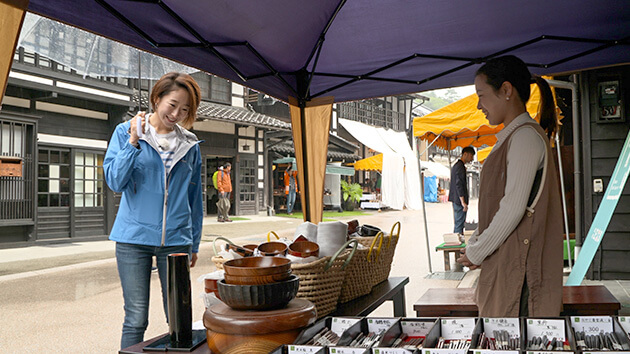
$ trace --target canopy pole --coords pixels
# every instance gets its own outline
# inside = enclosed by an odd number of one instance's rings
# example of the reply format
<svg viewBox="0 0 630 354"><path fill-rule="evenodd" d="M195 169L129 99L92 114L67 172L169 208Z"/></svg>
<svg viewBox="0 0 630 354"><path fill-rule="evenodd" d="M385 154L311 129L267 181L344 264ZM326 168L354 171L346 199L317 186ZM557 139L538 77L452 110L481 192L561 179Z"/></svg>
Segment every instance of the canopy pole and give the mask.
<svg viewBox="0 0 630 354"><path fill-rule="evenodd" d="M291 118L293 140L298 171L299 188L304 221L318 223L322 220L323 212L323 196L329 134L332 112L333 97L324 97L308 101L300 100L290 97L289 102Z"/></svg>
<svg viewBox="0 0 630 354"><path fill-rule="evenodd" d="M26 10L29 0L0 0L0 103L4 95L8 80L10 69L11 68L21 29L25 16Z"/></svg>
<svg viewBox="0 0 630 354"><path fill-rule="evenodd" d="M417 158L419 167L420 174L421 192L422 205L425 235L426 248L427 252L427 257L429 269L429 274L433 274L431 259L430 247L429 238L428 225L426 215L426 207L424 197L424 175L422 171L420 156L423 154L419 154L419 149L416 150L418 154ZM420 139L416 137L416 146L418 146L418 142Z"/></svg>

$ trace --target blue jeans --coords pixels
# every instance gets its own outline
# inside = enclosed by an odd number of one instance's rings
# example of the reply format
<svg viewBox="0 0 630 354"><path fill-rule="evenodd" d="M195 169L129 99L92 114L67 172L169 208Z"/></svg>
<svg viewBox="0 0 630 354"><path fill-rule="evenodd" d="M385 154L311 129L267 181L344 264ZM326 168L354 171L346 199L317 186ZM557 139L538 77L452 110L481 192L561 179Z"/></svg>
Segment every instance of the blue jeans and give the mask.
<svg viewBox="0 0 630 354"><path fill-rule="evenodd" d="M292 213L295 204L296 196L296 190L294 189L290 189L288 194L287 197L287 213Z"/></svg>
<svg viewBox="0 0 630 354"><path fill-rule="evenodd" d="M454 202L451 204L453 205L454 217L454 231L452 232L456 233L463 234L466 217L467 212L463 210L463 206L459 205Z"/></svg>
<svg viewBox="0 0 630 354"><path fill-rule="evenodd" d="M191 255L192 245L180 246L160 247L139 245L117 242L116 247L117 266L123 292L125 316L123 325L121 341L121 349L125 348L143 341L145 331L148 325L148 318L151 272L153 257L156 257L159 276L162 292L163 305L168 323L167 296L167 255L173 253L187 253Z"/></svg>

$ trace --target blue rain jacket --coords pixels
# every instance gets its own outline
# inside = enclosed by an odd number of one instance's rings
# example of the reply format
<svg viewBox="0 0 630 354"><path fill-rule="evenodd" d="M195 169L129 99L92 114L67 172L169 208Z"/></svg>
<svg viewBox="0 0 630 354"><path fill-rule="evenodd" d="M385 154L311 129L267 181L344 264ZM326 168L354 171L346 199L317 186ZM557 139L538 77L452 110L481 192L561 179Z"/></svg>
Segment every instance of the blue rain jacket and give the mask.
<svg viewBox="0 0 630 354"><path fill-rule="evenodd" d="M176 125L176 130L179 140L178 147L173 156L173 166L170 173L166 175L165 168L158 149L158 144L150 134L144 135L139 140L139 149L129 143L129 135L130 122L124 122L117 126L109 143L103 166L107 184L114 192L122 192L122 197L118 211L109 239L118 242L152 246L169 246L192 245L192 253L198 253L203 221L203 209L202 198L200 142L195 135Z"/></svg>

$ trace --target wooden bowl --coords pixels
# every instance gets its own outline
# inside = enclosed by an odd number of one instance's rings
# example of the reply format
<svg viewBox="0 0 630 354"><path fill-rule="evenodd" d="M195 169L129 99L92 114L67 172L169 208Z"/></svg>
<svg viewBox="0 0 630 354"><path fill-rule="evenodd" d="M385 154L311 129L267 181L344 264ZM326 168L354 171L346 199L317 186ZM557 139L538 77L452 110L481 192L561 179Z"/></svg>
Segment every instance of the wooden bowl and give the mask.
<svg viewBox="0 0 630 354"><path fill-rule="evenodd" d="M281 242L276 242L273 241L260 244L258 247L259 252L264 256L286 255L288 249L287 245Z"/></svg>
<svg viewBox="0 0 630 354"><path fill-rule="evenodd" d="M299 242L295 242L290 245L288 249L288 253L293 256L298 257L305 258L313 256L317 257L319 254L319 246L317 243L309 241L303 241Z"/></svg>
<svg viewBox="0 0 630 354"><path fill-rule="evenodd" d="M239 259L235 259L227 261L223 264L225 275L252 276L257 276L275 274L282 274L290 272L291 260L281 257L248 257Z"/></svg>
<svg viewBox="0 0 630 354"><path fill-rule="evenodd" d="M299 278L295 275L291 275L289 279L280 282L258 285L240 285L226 284L225 279L218 282L219 293L223 302L232 308L238 310L264 310L275 309L284 307L296 296L299 286Z"/></svg>
<svg viewBox="0 0 630 354"><path fill-rule="evenodd" d="M290 269L288 272L282 273L254 276L244 276L225 274L225 281L227 284L240 285L259 285L273 283L287 280L291 275Z"/></svg>

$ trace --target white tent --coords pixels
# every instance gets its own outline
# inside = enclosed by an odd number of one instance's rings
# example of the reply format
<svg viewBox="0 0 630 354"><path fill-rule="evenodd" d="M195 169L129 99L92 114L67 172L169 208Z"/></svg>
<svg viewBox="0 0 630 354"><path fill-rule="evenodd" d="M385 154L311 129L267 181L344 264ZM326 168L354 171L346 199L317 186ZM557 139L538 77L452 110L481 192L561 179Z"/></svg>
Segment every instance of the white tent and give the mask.
<svg viewBox="0 0 630 354"><path fill-rule="evenodd" d="M419 170L417 160L405 133L367 125L359 122L339 118L339 123L360 142L373 150L383 153L383 163L381 189L382 203L393 209L401 209L405 207L409 209L420 210L422 199Z"/></svg>

